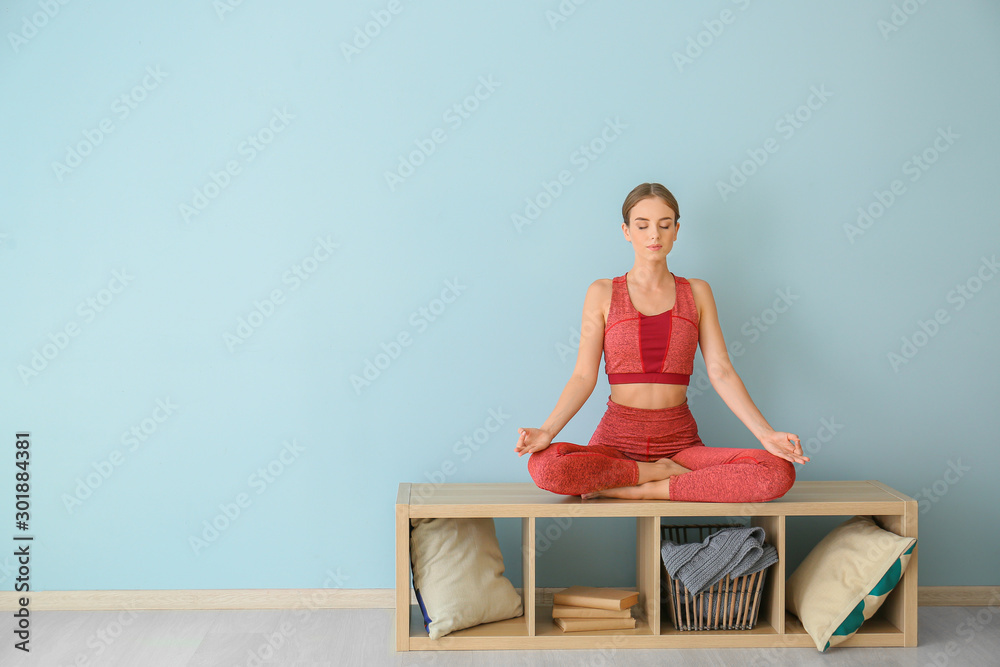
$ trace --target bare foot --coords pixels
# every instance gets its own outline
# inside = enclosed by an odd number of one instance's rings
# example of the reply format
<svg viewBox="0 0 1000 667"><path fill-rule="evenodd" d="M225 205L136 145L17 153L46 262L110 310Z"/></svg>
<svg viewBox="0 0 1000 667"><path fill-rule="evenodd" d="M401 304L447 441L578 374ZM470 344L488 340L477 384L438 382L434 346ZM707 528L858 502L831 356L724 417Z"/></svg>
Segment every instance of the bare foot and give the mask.
<svg viewBox="0 0 1000 667"><path fill-rule="evenodd" d="M605 489L585 494L580 497L587 500L602 497L638 500L650 500L654 499L669 500L669 479L646 482L638 485Z"/></svg>
<svg viewBox="0 0 1000 667"><path fill-rule="evenodd" d="M587 500L603 497L630 499L669 499L669 477L680 475L691 471L668 458L662 458L652 463L639 465L642 466L655 465L662 471L663 477L657 474L655 479L641 482L635 485L599 490L580 495L582 499ZM649 473L640 466L640 480Z"/></svg>
<svg viewBox="0 0 1000 667"><path fill-rule="evenodd" d="M661 458L656 461L657 464L661 464L667 467L669 475L678 475L690 472L690 470L668 458Z"/></svg>
<svg viewBox="0 0 1000 667"><path fill-rule="evenodd" d="M633 486L619 487L601 490L596 493L603 497L637 500L649 500L656 499L669 500L669 479L663 479L647 482Z"/></svg>
<svg viewBox="0 0 1000 667"><path fill-rule="evenodd" d="M639 474L636 484L637 485L653 481L662 480L674 475L678 475L690 472L690 470L668 458L662 458L652 462L637 462Z"/></svg>

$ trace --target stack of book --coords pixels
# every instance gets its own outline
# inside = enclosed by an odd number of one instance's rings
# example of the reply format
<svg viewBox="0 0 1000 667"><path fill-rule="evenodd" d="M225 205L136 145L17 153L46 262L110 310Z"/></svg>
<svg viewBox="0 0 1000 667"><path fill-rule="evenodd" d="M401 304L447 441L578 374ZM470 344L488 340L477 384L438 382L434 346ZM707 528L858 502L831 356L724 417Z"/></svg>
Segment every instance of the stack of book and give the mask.
<svg viewBox="0 0 1000 667"><path fill-rule="evenodd" d="M554 594L552 614L554 623L565 632L613 629L630 629L636 627L636 620L631 615L631 607L638 603L638 592L617 589L580 586L574 586Z"/></svg>

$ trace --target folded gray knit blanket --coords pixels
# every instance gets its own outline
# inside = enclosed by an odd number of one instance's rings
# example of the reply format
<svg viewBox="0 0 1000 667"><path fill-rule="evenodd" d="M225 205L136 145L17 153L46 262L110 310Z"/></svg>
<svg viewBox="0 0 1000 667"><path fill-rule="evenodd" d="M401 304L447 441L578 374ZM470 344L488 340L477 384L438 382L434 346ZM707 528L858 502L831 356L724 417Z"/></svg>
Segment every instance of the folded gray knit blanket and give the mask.
<svg viewBox="0 0 1000 667"><path fill-rule="evenodd" d="M661 548L662 559L669 575L681 581L691 594L698 595L726 576L735 577L759 571L777 562L777 551L774 546L763 543L765 535L763 527L726 527L706 537L702 543L676 544L668 540L664 542Z"/></svg>

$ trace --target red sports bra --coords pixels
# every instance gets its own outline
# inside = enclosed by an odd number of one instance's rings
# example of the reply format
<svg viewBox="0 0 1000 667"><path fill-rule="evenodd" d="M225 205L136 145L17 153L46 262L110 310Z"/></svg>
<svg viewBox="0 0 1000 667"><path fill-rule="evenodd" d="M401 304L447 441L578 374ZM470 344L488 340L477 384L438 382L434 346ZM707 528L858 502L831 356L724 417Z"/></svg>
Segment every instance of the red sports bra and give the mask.
<svg viewBox="0 0 1000 667"><path fill-rule="evenodd" d="M605 329L604 342L605 369L610 384L635 383L652 383L688 385L693 371L693 361L698 342L698 313L689 281L682 277L674 276L676 297L674 307L667 311L650 317L636 311L628 293L627 274L612 280L612 296Z"/></svg>

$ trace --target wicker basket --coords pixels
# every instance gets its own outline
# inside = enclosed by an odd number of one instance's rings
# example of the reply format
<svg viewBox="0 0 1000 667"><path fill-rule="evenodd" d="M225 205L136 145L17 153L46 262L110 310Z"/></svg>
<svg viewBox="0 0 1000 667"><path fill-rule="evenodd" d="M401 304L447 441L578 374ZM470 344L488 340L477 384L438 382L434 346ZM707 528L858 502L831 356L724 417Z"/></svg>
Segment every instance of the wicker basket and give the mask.
<svg viewBox="0 0 1000 667"><path fill-rule="evenodd" d="M669 576L661 560L661 581L667 593L662 598L669 608L671 620L675 629L682 631L705 630L750 630L756 625L767 568L754 573L733 578L728 575L705 591L693 596L680 581ZM710 534L724 528L732 527L732 523L691 525L661 526L662 539L676 543L701 542Z"/></svg>

